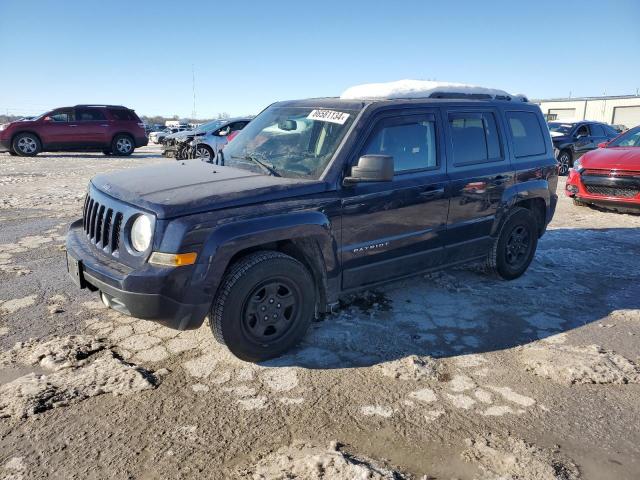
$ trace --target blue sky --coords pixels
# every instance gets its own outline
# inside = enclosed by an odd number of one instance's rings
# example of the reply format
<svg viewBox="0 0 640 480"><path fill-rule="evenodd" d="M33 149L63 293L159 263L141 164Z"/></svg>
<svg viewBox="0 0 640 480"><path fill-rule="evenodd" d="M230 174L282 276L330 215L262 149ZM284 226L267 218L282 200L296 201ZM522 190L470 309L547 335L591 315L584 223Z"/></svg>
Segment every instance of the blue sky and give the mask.
<svg viewBox="0 0 640 480"><path fill-rule="evenodd" d="M199 117L212 117L218 113L243 114L255 113L274 101L315 96L337 96L349 85L407 78L462 82L492 87L539 98L600 95L635 94L640 85L640 3L636 0L602 1L494 1L332 1L194 1L78 0L56 1L0 0L0 45L2 67L0 77L0 113L33 114L58 106L80 103L115 103L129 106L141 114L190 115L193 108L192 87L192 64L196 75L196 110Z"/></svg>

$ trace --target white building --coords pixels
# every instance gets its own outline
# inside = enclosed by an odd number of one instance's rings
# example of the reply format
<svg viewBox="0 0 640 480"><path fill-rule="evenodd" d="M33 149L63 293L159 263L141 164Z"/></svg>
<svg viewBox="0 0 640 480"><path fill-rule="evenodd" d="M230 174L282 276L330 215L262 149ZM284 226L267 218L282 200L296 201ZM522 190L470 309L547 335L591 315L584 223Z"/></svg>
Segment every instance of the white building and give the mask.
<svg viewBox="0 0 640 480"><path fill-rule="evenodd" d="M548 120L590 120L599 121L615 125L623 125L630 128L640 125L640 95L628 96L591 97L538 100L534 102L539 104L543 113L547 116Z"/></svg>

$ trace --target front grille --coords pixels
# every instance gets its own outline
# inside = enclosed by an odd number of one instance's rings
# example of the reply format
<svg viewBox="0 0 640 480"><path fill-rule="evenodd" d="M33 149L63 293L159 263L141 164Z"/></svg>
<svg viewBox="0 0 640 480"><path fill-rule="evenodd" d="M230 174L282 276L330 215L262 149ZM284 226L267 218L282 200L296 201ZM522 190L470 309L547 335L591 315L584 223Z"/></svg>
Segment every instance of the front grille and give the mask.
<svg viewBox="0 0 640 480"><path fill-rule="evenodd" d="M123 213L118 212L106 205L102 205L96 200L87 195L84 206L83 217L83 229L88 238L93 244L109 253L117 255L119 250L121 226L123 219Z"/></svg>
<svg viewBox="0 0 640 480"><path fill-rule="evenodd" d="M596 185L585 185L587 192L591 194L612 197L630 198L634 197L640 193L640 189L636 188L625 188L608 186Z"/></svg>
<svg viewBox="0 0 640 480"><path fill-rule="evenodd" d="M609 177L633 177L637 176L640 177L640 172L636 171L617 170L605 169L587 169L582 172L583 175L587 175Z"/></svg>

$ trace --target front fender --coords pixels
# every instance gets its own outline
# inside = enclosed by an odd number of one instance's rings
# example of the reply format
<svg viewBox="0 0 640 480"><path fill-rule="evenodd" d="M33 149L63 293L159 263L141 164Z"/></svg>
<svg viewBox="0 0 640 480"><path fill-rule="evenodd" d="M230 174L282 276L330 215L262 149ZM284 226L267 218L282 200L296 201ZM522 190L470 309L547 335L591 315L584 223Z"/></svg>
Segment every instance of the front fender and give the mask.
<svg viewBox="0 0 640 480"><path fill-rule="evenodd" d="M214 294L233 256L244 250L258 247L262 245L285 240L310 239L315 241L323 257L322 262L327 273L333 271L337 268L338 260L338 246L332 232L329 218L322 213L317 211L299 212L249 219L222 225L214 229L203 244L193 278L194 282L204 282L204 288Z"/></svg>

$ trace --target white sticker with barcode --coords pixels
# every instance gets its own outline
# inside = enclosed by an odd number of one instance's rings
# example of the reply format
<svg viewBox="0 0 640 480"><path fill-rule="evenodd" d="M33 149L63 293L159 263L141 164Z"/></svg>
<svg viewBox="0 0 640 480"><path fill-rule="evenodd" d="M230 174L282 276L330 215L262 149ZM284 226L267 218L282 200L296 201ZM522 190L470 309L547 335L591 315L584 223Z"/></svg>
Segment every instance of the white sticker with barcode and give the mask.
<svg viewBox="0 0 640 480"><path fill-rule="evenodd" d="M322 121L339 124L341 125L345 123L349 117L348 113L330 110L312 110L306 119Z"/></svg>

